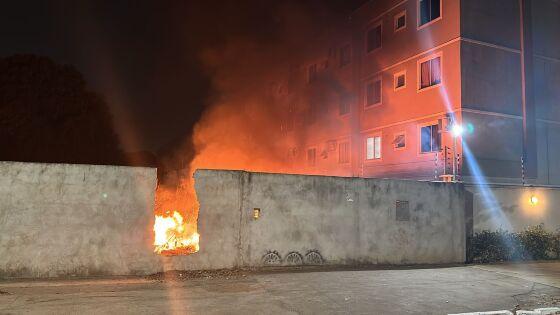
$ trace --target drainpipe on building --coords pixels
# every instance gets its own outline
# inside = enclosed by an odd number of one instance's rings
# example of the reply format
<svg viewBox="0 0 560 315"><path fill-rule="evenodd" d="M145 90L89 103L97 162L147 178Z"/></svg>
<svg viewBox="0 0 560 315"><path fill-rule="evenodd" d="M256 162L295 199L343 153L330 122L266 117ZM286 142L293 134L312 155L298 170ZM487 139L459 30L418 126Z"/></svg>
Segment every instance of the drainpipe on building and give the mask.
<svg viewBox="0 0 560 315"><path fill-rule="evenodd" d="M532 0L519 0L520 44L521 78L521 93L523 124L523 139L522 159L523 163L522 168L525 177L532 178L537 178L537 147L535 109L533 81L533 53L532 30L531 5Z"/></svg>

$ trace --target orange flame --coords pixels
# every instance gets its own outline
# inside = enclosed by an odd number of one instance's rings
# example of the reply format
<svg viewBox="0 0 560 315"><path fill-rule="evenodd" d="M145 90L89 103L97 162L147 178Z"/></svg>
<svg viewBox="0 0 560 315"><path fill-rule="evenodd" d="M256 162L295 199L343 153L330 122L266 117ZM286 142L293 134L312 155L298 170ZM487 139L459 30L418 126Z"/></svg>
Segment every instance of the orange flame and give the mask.
<svg viewBox="0 0 560 315"><path fill-rule="evenodd" d="M176 211L171 212L167 211L164 215L155 215L155 221L153 229L155 234L154 246L155 246L154 252L164 255L182 255L189 254L199 251L199 234L195 232L190 232L185 221L180 213Z"/></svg>

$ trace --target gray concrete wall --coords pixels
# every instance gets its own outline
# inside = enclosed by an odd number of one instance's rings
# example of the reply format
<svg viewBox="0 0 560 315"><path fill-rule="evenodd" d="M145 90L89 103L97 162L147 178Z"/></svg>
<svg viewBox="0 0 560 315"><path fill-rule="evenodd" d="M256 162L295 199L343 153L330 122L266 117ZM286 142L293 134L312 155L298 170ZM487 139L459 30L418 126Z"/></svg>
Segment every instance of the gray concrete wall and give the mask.
<svg viewBox="0 0 560 315"><path fill-rule="evenodd" d="M201 267L226 268L241 266L259 266L267 253L276 252L284 259L289 252L296 252L303 256L311 251L319 252L327 264L419 264L464 262L465 256L465 193L462 186L439 183L393 180L254 173L231 171L198 170L195 176L198 200L200 204L199 225L201 237L200 251L192 256L167 258L167 267L179 269L196 269ZM396 217L396 200L409 201L409 220L399 221ZM256 220L252 217L254 208L261 208L261 216Z"/></svg>
<svg viewBox="0 0 560 315"><path fill-rule="evenodd" d="M104 275L142 274L151 272L158 258L153 253L151 228L153 224L154 195L156 184L156 169L109 166L0 162L0 277L38 277Z"/></svg>
<svg viewBox="0 0 560 315"><path fill-rule="evenodd" d="M469 185L465 188L473 194L474 205L473 207L474 231L490 230L493 231L499 229L514 231L520 231L529 226L535 225L543 223L546 229L550 231L554 231L560 228L560 213L558 210L558 204L560 204L560 188L544 187L529 187L500 185L480 186ZM539 202L533 206L529 201L531 196L536 196Z"/></svg>
<svg viewBox="0 0 560 315"><path fill-rule="evenodd" d="M278 253L284 259L289 252L298 252L303 259L310 250L321 254L325 264L419 264L464 262L465 256L465 227L469 214L465 212L466 193L461 185L412 181L250 173L237 171L198 170L195 174L195 183L200 209L198 227L200 235L200 252L187 256L164 257L153 253L154 190L156 183L156 169L105 166L1 162L0 170L0 277L42 277L108 275L140 275L175 269L187 270L261 266L263 256L270 252ZM397 221L396 200L409 201L408 213ZM261 208L261 217L256 220L252 218L254 208Z"/></svg>

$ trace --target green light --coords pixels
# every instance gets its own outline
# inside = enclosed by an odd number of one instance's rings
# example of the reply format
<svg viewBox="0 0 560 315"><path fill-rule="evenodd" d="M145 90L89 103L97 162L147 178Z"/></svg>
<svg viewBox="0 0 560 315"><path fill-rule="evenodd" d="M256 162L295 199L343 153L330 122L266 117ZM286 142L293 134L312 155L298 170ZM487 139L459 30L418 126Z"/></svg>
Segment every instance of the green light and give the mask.
<svg viewBox="0 0 560 315"><path fill-rule="evenodd" d="M475 129L473 124L472 123L468 123L466 126L466 130L468 134L470 134L474 133L474 129Z"/></svg>

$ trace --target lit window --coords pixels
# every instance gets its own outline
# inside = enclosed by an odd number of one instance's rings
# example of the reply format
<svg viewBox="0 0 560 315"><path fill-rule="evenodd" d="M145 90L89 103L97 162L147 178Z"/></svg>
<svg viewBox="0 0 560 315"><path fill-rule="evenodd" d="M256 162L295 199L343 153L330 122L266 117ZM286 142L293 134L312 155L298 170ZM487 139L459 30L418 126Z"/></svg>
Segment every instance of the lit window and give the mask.
<svg viewBox="0 0 560 315"><path fill-rule="evenodd" d="M394 21L394 30L395 32L403 29L406 28L406 11L403 11L395 16Z"/></svg>
<svg viewBox="0 0 560 315"><path fill-rule="evenodd" d="M366 158L367 160L380 159L381 157L381 137L379 136L375 136L373 137L368 137L366 141Z"/></svg>
<svg viewBox="0 0 560 315"><path fill-rule="evenodd" d="M406 72L403 71L403 72L396 73L394 76L394 89L397 90L404 88L406 85Z"/></svg>
<svg viewBox="0 0 560 315"><path fill-rule="evenodd" d="M381 79L376 79L376 80L368 82L366 85L366 92L365 99L366 97L366 102L365 106L368 107L373 105L380 104L382 100L381 91L382 84Z"/></svg>
<svg viewBox="0 0 560 315"><path fill-rule="evenodd" d="M420 63L420 89L426 88L432 86L437 85L441 83L441 57L438 56L432 59Z"/></svg>
<svg viewBox="0 0 560 315"><path fill-rule="evenodd" d="M350 149L349 142L343 142L339 143L339 164L342 164L349 163L349 157Z"/></svg>
<svg viewBox="0 0 560 315"><path fill-rule="evenodd" d="M351 46L348 44L340 48L339 61L340 67L350 64L351 60Z"/></svg>
<svg viewBox="0 0 560 315"><path fill-rule="evenodd" d="M419 0L419 26L426 24L440 17L441 15L441 0Z"/></svg>
<svg viewBox="0 0 560 315"><path fill-rule="evenodd" d="M439 151L440 147L441 139L438 124L433 124L435 125L430 125L421 127L421 152L426 153Z"/></svg>
<svg viewBox="0 0 560 315"><path fill-rule="evenodd" d="M311 148L307 150L307 162L308 166L315 166L316 160L316 150L315 148Z"/></svg>
<svg viewBox="0 0 560 315"><path fill-rule="evenodd" d="M379 48L381 48L382 44L382 25L380 24L368 30L367 35L367 41L366 46L367 52L370 52Z"/></svg>
<svg viewBox="0 0 560 315"><path fill-rule="evenodd" d="M394 148L397 149L402 149L406 147L406 138L404 133L400 133L402 134L396 134L394 140L393 139Z"/></svg>

